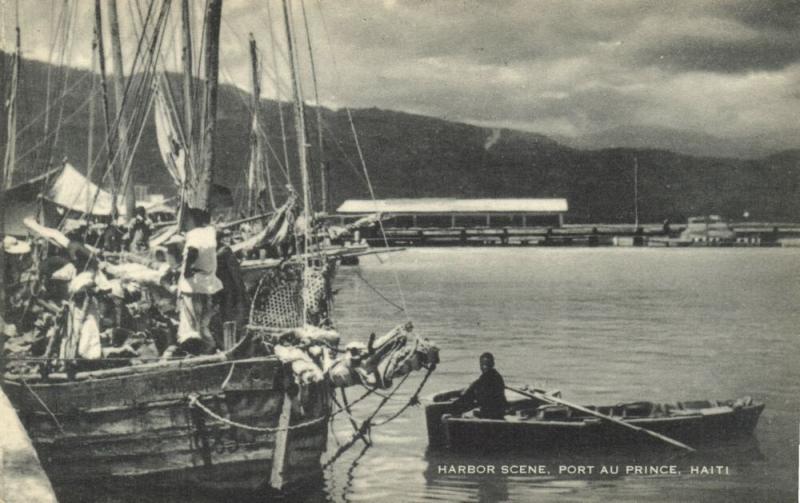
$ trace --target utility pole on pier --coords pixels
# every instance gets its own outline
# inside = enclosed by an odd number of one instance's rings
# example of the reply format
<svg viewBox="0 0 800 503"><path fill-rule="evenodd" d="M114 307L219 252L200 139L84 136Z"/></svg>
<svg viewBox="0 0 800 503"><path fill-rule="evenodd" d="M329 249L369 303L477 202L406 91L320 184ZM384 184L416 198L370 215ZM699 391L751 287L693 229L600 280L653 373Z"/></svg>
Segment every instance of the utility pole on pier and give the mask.
<svg viewBox="0 0 800 503"><path fill-rule="evenodd" d="M638 230L639 226L639 219L638 196L638 158L634 155L634 210L635 230Z"/></svg>

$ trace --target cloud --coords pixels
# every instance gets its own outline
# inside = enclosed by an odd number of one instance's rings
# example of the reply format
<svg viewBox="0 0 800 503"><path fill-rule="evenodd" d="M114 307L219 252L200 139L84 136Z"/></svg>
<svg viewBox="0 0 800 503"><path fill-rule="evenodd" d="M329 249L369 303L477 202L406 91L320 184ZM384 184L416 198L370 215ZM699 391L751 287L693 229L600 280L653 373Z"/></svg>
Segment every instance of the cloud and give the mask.
<svg viewBox="0 0 800 503"><path fill-rule="evenodd" d="M326 106L377 107L406 111L495 127L513 127L553 134L579 135L638 124L690 130L731 137L771 134L782 137L798 137L800 42L800 3L795 0L672 0L666 3L629 0L584 1L580 0L509 0L497 3L477 0L304 0L322 101ZM250 89L250 65L247 44L248 32L254 32L262 57L264 97L289 97L290 90L281 3L275 0L225 0L222 33L222 80ZM51 0L22 1L23 38L26 55L47 61L54 34L50 11ZM64 57L67 63L89 66L93 1L78 0L71 52ZM296 22L297 52L302 64L301 80L307 96L313 96L301 2L290 2ZM178 2L173 2L168 48L177 48ZM135 36L128 23L123 24L127 62L132 57ZM119 7L128 14L122 20L135 19L134 2L122 0ZM195 40L199 43L202 8L195 4ZM177 69L179 59L173 49L164 59L168 67Z"/></svg>

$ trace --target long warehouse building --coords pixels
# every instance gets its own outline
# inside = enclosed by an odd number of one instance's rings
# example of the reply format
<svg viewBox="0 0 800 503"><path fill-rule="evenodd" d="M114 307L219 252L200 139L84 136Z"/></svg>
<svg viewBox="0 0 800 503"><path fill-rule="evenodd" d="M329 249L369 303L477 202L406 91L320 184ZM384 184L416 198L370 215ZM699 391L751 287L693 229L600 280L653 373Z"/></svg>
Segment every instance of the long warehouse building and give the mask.
<svg viewBox="0 0 800 503"><path fill-rule="evenodd" d="M568 210L567 200L562 198L513 198L491 199L427 198L405 198L401 199L367 200L346 200L337 210L337 214L344 221L350 221L361 216L377 213L383 214L386 219L384 226L391 228L491 228L516 227L560 227L564 222L564 215Z"/></svg>

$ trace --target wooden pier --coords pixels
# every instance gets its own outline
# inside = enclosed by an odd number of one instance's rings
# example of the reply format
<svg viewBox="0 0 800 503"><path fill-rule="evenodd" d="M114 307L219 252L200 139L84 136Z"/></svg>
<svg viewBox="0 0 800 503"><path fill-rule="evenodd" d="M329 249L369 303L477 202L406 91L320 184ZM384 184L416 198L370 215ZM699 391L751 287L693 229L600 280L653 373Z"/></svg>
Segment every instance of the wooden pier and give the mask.
<svg viewBox="0 0 800 503"><path fill-rule="evenodd" d="M395 227L391 225L384 225L385 239L376 228L371 232L362 231L361 236L371 246L484 246L645 246L654 238L677 237L684 229L685 225L672 225L666 234L662 224L644 224L638 228L628 224L566 224L560 227ZM736 240L726 244L730 246L781 246L782 241L791 242L800 236L800 223L764 223L758 224L748 223L731 225L737 236Z"/></svg>
<svg viewBox="0 0 800 503"><path fill-rule="evenodd" d="M0 502L5 503L56 503L57 499L50 482L41 465L27 433L21 423L15 410L2 390L0 390Z"/></svg>

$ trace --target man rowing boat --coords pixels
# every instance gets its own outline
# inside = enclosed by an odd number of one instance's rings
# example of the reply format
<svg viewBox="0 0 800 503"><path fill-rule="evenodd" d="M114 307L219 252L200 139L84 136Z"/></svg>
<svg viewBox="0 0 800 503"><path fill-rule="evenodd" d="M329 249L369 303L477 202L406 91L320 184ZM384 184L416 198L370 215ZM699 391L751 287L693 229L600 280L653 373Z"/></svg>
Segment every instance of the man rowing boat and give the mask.
<svg viewBox="0 0 800 503"><path fill-rule="evenodd" d="M482 375L468 387L454 403L455 407L465 411L477 407L474 413L475 417L486 419L503 419L507 404L505 396L505 386L503 378L495 368L494 358L491 353L487 352L480 356L479 361Z"/></svg>

